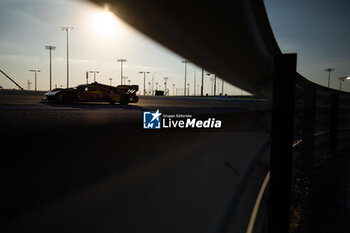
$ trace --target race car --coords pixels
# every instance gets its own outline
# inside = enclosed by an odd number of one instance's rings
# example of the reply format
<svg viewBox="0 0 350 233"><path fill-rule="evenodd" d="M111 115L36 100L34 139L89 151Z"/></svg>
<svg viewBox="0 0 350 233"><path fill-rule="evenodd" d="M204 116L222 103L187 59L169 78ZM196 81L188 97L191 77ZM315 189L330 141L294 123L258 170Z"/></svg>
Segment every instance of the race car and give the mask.
<svg viewBox="0 0 350 233"><path fill-rule="evenodd" d="M42 100L55 103L65 103L88 102L109 102L110 104L119 103L122 105L126 105L129 103L137 103L139 98L135 95L138 90L138 85L119 85L115 87L94 82L95 83L80 85L73 88L67 88L65 89L59 88L54 89L44 94L46 98Z"/></svg>

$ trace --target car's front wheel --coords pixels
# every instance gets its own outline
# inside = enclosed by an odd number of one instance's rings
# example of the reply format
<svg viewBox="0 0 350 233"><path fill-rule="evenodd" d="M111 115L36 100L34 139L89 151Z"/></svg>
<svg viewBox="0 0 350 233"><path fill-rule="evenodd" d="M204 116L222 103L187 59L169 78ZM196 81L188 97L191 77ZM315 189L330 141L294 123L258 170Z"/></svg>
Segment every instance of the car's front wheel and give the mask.
<svg viewBox="0 0 350 233"><path fill-rule="evenodd" d="M63 100L64 103L68 103L71 104L76 102L77 100L76 96L72 93L68 93L64 95Z"/></svg>

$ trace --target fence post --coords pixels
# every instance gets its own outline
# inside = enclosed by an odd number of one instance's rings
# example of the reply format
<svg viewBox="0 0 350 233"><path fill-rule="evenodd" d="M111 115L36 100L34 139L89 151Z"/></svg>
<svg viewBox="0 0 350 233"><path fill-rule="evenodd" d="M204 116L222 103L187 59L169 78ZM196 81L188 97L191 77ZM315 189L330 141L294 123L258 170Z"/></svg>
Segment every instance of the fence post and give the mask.
<svg viewBox="0 0 350 233"><path fill-rule="evenodd" d="M315 107L316 92L317 90L315 85L310 83L306 83L304 87L304 98L303 121L302 143L301 158L301 166L302 170L307 171L305 172L311 173L312 169L313 158L314 152L314 144L315 122L315 113L316 105Z"/></svg>
<svg viewBox="0 0 350 233"><path fill-rule="evenodd" d="M339 94L336 93L331 95L331 108L330 127L330 150L332 153L336 151L337 147L338 129L338 121L339 103Z"/></svg>
<svg viewBox="0 0 350 233"><path fill-rule="evenodd" d="M295 104L296 69L296 54L282 54L275 57L275 71L273 85L272 123L271 142L270 175L270 191L269 195L270 203L268 225L268 233L289 233L290 215L291 191L292 161L293 145L294 118Z"/></svg>

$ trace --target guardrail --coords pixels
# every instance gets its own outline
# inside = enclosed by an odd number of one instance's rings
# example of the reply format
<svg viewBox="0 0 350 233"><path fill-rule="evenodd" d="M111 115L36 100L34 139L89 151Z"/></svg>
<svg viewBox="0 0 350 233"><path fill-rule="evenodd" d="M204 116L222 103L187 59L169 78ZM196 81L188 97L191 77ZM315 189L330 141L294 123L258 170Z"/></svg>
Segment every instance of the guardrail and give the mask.
<svg viewBox="0 0 350 233"><path fill-rule="evenodd" d="M296 54L279 55L276 60L282 59L282 72L280 72L279 65L277 61L275 75L272 117L271 148L270 166L266 174L265 179L261 186L261 190L258 196L256 205L260 205L259 209L260 213L260 219L255 216L257 211L256 206L249 223L247 232L289 232L290 224L291 191L292 181L295 177L297 167L307 174L311 174L313 164L318 157L327 154L331 154L344 147L350 145L350 93L339 91L321 86L307 80L303 77L295 72ZM265 192L265 198L262 198L261 192ZM267 182L270 186L267 190Z"/></svg>
<svg viewBox="0 0 350 233"><path fill-rule="evenodd" d="M272 117L272 121L268 114L260 117L260 124L266 127L266 132L271 132L271 140L256 150L256 155L250 163L249 169L242 175L240 186L236 189L234 202L230 204L230 210L226 214L221 227L217 232L267 232L271 233L278 232L290 232L290 226L291 190L293 181L296 177L296 170L300 169L307 174L311 174L313 165L317 159L326 154L332 154L346 146L350 146L350 93L327 88L309 81L296 72L296 54L278 55L275 59L283 62L277 62L275 75Z"/></svg>

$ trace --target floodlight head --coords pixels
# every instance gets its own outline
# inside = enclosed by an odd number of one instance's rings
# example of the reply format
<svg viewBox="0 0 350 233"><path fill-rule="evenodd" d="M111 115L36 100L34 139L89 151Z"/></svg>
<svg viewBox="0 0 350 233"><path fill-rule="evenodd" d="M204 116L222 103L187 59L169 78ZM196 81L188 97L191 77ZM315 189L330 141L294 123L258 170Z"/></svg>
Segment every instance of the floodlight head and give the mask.
<svg viewBox="0 0 350 233"><path fill-rule="evenodd" d="M344 76L342 77L337 78L341 81L350 80L350 76Z"/></svg>
<svg viewBox="0 0 350 233"><path fill-rule="evenodd" d="M73 30L73 27L61 27L61 30L64 31Z"/></svg>
<svg viewBox="0 0 350 233"><path fill-rule="evenodd" d="M45 46L45 49L50 50L55 50L57 48L54 46Z"/></svg>

